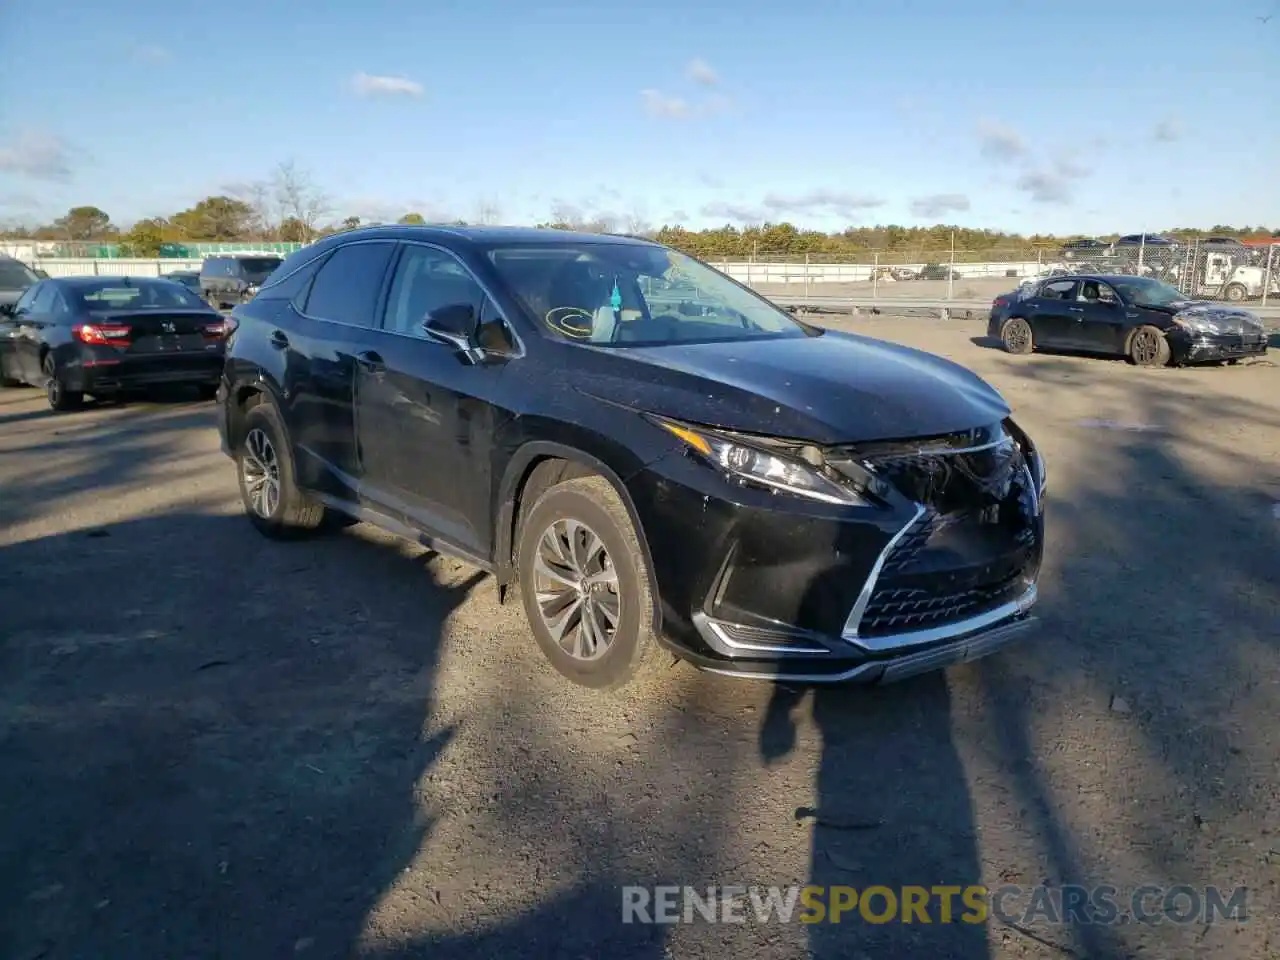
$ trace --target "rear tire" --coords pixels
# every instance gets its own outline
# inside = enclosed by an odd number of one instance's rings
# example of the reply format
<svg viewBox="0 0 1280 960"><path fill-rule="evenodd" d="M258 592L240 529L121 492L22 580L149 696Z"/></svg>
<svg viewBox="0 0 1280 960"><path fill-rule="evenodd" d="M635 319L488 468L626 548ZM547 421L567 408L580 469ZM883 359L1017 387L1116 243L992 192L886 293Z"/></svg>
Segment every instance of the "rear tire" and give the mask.
<svg viewBox="0 0 1280 960"><path fill-rule="evenodd" d="M68 389L57 369L53 355L49 352L42 361L42 370L46 378L45 388L48 401L50 406L54 411L63 412L76 410L83 406L84 396L83 392Z"/></svg>
<svg viewBox="0 0 1280 960"><path fill-rule="evenodd" d="M1027 355L1033 353L1035 349L1034 337L1032 329L1028 321L1018 316L1005 322L1001 329L1001 340L1006 351L1011 354L1020 355Z"/></svg>
<svg viewBox="0 0 1280 960"><path fill-rule="evenodd" d="M1224 291L1224 296L1227 301L1232 302L1240 302L1246 299L1248 291L1242 284L1234 283L1227 286Z"/></svg>
<svg viewBox="0 0 1280 960"><path fill-rule="evenodd" d="M274 406L263 402L248 412L236 450L237 472L242 500L248 517L261 534L273 539L287 539L305 535L319 528L325 520L326 507L311 500L297 486L295 469L286 431Z"/></svg>
<svg viewBox="0 0 1280 960"><path fill-rule="evenodd" d="M637 678L642 672L664 660L654 632L653 589L640 540L618 492L601 476L589 476L566 480L544 491L521 521L517 544L517 571L524 608L534 638L555 670L578 686L612 692Z"/></svg>
<svg viewBox="0 0 1280 960"><path fill-rule="evenodd" d="M1156 327L1145 325L1138 328L1131 334L1127 351L1128 357L1135 365L1143 367L1163 367L1169 365L1171 354L1171 348L1163 332Z"/></svg>

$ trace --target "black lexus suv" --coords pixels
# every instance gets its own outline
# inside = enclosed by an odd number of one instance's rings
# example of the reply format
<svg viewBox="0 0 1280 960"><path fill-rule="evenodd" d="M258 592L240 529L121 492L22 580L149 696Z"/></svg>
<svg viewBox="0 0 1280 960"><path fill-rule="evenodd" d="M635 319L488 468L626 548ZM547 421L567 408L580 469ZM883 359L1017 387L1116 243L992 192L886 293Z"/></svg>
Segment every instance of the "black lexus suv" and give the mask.
<svg viewBox="0 0 1280 960"><path fill-rule="evenodd" d="M219 402L223 449L235 460L246 514L270 538L322 530L328 513L370 522L493 573L502 599L519 592L533 637L556 670L585 687L617 688L668 651L702 668L743 677L884 682L987 654L1030 629L1043 547L1044 462L1000 395L975 374L947 360L905 347L806 325L702 262L646 240L535 229L392 226L345 231L290 256L250 302L234 309Z"/></svg>

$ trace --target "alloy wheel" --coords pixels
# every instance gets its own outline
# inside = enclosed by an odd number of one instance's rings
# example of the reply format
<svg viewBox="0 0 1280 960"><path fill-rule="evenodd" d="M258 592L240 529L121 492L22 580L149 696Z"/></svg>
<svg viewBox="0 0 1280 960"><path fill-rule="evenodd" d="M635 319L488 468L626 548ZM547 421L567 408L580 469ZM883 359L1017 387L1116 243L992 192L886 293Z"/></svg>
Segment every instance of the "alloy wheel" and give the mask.
<svg viewBox="0 0 1280 960"><path fill-rule="evenodd" d="M1009 323L1005 331L1005 341L1011 352L1017 353L1025 351L1030 342L1031 331L1028 324L1023 320L1018 319Z"/></svg>
<svg viewBox="0 0 1280 960"><path fill-rule="evenodd" d="M271 519L279 508L281 490L279 461L271 440L262 429L254 428L246 435L241 460L242 479L250 506L262 519Z"/></svg>
<svg viewBox="0 0 1280 960"><path fill-rule="evenodd" d="M1159 345L1157 336L1153 331L1141 330L1135 335L1132 345L1132 352L1134 360L1141 365L1149 365L1155 362L1159 354Z"/></svg>
<svg viewBox="0 0 1280 960"><path fill-rule="evenodd" d="M51 357L46 357L43 366L46 377L46 391L49 404L56 409L62 404L62 384L58 377Z"/></svg>
<svg viewBox="0 0 1280 960"><path fill-rule="evenodd" d="M546 529L539 540L534 565L534 589L538 610L553 642L568 655L578 660L591 661L603 656L612 644L621 616L621 599L616 571L602 538L585 524L574 519L559 519Z"/></svg>

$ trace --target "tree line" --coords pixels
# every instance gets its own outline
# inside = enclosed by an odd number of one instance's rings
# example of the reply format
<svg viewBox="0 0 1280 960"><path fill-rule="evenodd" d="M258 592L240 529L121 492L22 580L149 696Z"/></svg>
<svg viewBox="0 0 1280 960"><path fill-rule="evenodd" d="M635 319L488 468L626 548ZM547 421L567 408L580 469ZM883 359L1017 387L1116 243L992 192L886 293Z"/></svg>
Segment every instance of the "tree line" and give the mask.
<svg viewBox="0 0 1280 960"><path fill-rule="evenodd" d="M277 241L306 243L331 234L371 224L354 215L332 220L333 202L304 169L291 161L279 164L268 177L229 189L226 194L206 197L190 207L167 216L141 219L125 230L115 225L106 211L94 205L77 206L47 225L8 228L2 235L10 239L28 239L77 244L109 243L119 245L122 256L158 257L167 244L208 241ZM850 227L834 233L807 229L786 222L692 230L679 225L651 226L639 218L587 217L562 206L541 227L644 235L706 260L795 257L829 260L874 252L926 254L942 259L951 248L971 256L982 252L1055 247L1080 235L1022 234L941 224L927 227L888 225ZM1247 240L1280 239L1280 229L1216 225L1208 229L1175 228L1162 233L1187 241L1208 236L1227 236ZM493 223L500 219L496 207L486 203L478 208L472 222ZM407 211L395 221L402 224L421 224L429 222L421 212ZM446 222L465 226L466 219ZM1116 233L1099 239L1115 240Z"/></svg>

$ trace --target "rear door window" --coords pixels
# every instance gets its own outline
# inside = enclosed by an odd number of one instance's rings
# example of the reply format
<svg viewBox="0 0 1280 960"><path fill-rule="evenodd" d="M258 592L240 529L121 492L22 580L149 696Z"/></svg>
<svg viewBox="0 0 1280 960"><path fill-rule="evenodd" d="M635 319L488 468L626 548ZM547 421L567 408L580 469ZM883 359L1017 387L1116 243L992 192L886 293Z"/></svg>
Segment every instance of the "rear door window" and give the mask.
<svg viewBox="0 0 1280 960"><path fill-rule="evenodd" d="M1048 283L1042 286L1039 293L1040 299L1053 300L1061 300L1072 299L1077 282L1073 280L1062 280Z"/></svg>
<svg viewBox="0 0 1280 960"><path fill-rule="evenodd" d="M52 284L42 283L34 292L34 296L27 308L31 316L42 317L50 313L54 302L55 289Z"/></svg>
<svg viewBox="0 0 1280 960"><path fill-rule="evenodd" d="M338 248L318 271L306 300L305 313L314 318L364 327L376 326L375 313L385 274L395 247L395 241L354 242Z"/></svg>
<svg viewBox="0 0 1280 960"><path fill-rule="evenodd" d="M290 300L298 304L305 303L307 292L316 274L327 258L322 255L278 280L273 275L269 284L261 289L257 296L258 300Z"/></svg>

